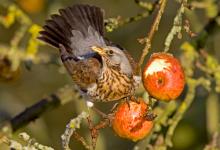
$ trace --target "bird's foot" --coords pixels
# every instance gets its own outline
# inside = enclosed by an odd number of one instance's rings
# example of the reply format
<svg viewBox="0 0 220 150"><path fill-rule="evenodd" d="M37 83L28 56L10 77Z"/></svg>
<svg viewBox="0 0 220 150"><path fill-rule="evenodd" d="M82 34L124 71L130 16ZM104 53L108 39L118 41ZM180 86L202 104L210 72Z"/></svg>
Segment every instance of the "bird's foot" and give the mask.
<svg viewBox="0 0 220 150"><path fill-rule="evenodd" d="M118 102L114 104L110 111L110 113L114 113L117 108L117 106L120 104Z"/></svg>
<svg viewBox="0 0 220 150"><path fill-rule="evenodd" d="M128 96L130 97L125 97L124 99L127 104L130 110L130 105L129 101L135 102L135 103L139 104L140 103L139 99L134 96Z"/></svg>

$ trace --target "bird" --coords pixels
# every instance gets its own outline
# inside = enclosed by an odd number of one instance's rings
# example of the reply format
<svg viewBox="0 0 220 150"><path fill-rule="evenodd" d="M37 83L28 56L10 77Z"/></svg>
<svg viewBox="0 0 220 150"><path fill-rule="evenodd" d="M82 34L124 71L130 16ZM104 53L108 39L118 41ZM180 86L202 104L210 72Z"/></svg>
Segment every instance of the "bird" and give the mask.
<svg viewBox="0 0 220 150"><path fill-rule="evenodd" d="M39 33L38 39L58 49L60 53L60 57L67 71L79 90L86 99L87 100L93 102L106 102L124 99L128 99L133 96L141 80L137 70L137 64L133 57L125 49L111 41L104 36L104 10L99 7L86 4L76 4L59 10L59 13L51 15L51 17L45 21L45 25L43 25L42 29Z"/></svg>

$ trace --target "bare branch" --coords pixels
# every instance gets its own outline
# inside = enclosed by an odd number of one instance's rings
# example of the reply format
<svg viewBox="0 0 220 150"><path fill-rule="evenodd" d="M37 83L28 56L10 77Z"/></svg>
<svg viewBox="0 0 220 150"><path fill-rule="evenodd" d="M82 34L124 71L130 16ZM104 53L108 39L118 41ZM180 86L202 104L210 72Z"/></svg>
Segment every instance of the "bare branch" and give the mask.
<svg viewBox="0 0 220 150"><path fill-rule="evenodd" d="M144 42L145 43L145 47L144 48L141 56L140 59L138 66L139 66L139 70L141 69L141 65L143 64L144 59L148 53L151 47L152 40L154 35L158 29L158 27L160 23L161 18L164 12L165 7L167 3L167 0L160 0L160 7L158 11L157 15L151 27L150 31L147 36L142 43Z"/></svg>
<svg viewBox="0 0 220 150"><path fill-rule="evenodd" d="M74 88L70 86L66 86L62 88L61 88L56 92L41 100L35 104L24 110L24 111L17 115L8 122L9 125L8 125L12 130L12 132L14 132L26 125L32 121L33 121L39 117L46 112L57 107L61 105L63 105L73 100L74 99L79 99L80 97L80 96L77 90L74 90ZM3 126L1 129L2 129L5 127Z"/></svg>

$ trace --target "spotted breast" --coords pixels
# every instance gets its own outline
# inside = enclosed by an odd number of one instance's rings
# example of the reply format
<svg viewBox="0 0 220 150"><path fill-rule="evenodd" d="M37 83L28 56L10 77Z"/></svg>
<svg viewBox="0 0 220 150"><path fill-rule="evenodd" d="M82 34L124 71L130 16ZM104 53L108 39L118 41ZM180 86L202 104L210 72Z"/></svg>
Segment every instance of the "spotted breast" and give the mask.
<svg viewBox="0 0 220 150"><path fill-rule="evenodd" d="M111 69L105 69L95 84L94 84L89 88L87 93L91 96L91 98L96 100L97 101L109 101L118 100L127 97L132 96L134 93L139 81L135 80L134 77L134 76L129 77L128 75L124 74L117 70L113 68L109 68Z"/></svg>

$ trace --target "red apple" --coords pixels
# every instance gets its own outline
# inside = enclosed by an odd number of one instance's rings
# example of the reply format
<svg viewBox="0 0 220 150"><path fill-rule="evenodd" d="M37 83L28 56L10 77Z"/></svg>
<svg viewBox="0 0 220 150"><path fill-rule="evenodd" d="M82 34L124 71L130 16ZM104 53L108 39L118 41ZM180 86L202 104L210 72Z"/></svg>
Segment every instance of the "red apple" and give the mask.
<svg viewBox="0 0 220 150"><path fill-rule="evenodd" d="M153 126L153 121L150 121L146 119L147 109L148 108L146 103L140 98L139 97L138 102L131 101L127 102L122 102L117 108L113 122L112 126L113 126L114 131L121 137L133 140L134 141L140 140L141 139L148 135Z"/></svg>
<svg viewBox="0 0 220 150"><path fill-rule="evenodd" d="M176 99L182 92L184 88L185 83L185 79L183 70L179 61L170 54L166 53L154 53L150 58L143 70L142 74L142 78L143 84L145 88L151 96L159 100L169 101L172 100Z"/></svg>

